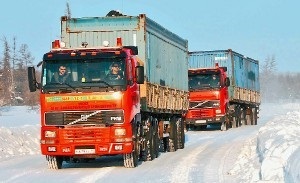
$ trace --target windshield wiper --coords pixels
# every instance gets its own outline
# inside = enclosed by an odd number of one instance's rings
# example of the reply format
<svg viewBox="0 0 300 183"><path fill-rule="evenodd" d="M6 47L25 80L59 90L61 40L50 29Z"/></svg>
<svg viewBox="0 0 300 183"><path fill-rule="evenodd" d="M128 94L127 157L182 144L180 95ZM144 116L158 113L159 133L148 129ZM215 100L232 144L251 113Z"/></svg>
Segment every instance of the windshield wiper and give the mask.
<svg viewBox="0 0 300 183"><path fill-rule="evenodd" d="M105 81L101 80L97 80L99 81L94 81L84 82L87 83L102 83L114 90L114 87Z"/></svg>
<svg viewBox="0 0 300 183"><path fill-rule="evenodd" d="M61 85L66 85L71 88L75 91L76 91L76 88L71 85L68 83L49 83L47 84L54 85L58 85L56 84Z"/></svg>

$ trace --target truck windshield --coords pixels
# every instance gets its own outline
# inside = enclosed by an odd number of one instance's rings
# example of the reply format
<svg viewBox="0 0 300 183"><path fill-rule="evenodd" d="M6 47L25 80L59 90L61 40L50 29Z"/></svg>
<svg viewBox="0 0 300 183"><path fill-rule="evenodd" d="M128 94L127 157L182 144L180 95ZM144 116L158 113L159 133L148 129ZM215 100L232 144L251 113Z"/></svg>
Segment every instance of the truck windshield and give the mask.
<svg viewBox="0 0 300 183"><path fill-rule="evenodd" d="M211 88L219 88L220 86L220 78L219 74L202 74L200 75L190 75L189 77L189 81L188 86L189 84L189 90L195 90Z"/></svg>
<svg viewBox="0 0 300 183"><path fill-rule="evenodd" d="M96 91L107 90L121 90L126 88L125 62L125 58L96 58L98 59L82 60L54 60L44 61L43 65L42 74L42 86L44 92L79 91L86 90Z"/></svg>

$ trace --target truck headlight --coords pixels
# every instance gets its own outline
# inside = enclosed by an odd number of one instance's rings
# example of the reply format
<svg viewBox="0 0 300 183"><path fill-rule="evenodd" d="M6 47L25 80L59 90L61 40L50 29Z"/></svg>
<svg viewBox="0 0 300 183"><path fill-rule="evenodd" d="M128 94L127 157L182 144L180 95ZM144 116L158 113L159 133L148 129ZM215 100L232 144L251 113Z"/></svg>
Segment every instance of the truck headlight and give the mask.
<svg viewBox="0 0 300 183"><path fill-rule="evenodd" d="M115 136L122 136L126 135L126 130L122 128L117 128L119 129L115 129Z"/></svg>
<svg viewBox="0 0 300 183"><path fill-rule="evenodd" d="M48 131L44 131L46 132L44 133L46 138L55 138L56 136L56 131L52 131L46 130Z"/></svg>

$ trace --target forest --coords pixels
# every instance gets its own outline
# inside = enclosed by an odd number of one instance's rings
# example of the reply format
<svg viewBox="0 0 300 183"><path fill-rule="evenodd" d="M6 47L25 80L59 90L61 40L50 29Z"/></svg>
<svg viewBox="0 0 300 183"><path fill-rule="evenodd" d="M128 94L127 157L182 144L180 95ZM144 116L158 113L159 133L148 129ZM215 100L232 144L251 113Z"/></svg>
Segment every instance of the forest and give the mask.
<svg viewBox="0 0 300 183"><path fill-rule="evenodd" d="M0 54L0 106L4 106L8 105L10 106L25 105L34 106L39 104L39 92L29 92L27 74L27 66L34 66L35 58L33 57L27 44L18 44L16 38L9 42L5 36L1 40L0 45L3 49ZM268 56L264 61L259 61L260 73L260 86L261 102L283 102L285 101L292 102L300 99L300 73L280 73L277 68L275 56ZM37 74L40 75L39 71L37 68Z"/></svg>

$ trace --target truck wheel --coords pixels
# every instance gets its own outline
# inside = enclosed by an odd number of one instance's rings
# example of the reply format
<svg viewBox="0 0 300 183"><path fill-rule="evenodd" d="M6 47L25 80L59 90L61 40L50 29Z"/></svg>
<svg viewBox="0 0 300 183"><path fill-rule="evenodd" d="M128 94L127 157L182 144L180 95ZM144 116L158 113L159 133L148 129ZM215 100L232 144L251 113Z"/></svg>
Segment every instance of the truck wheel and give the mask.
<svg viewBox="0 0 300 183"><path fill-rule="evenodd" d="M153 141L153 131L152 118L150 115L145 122L145 124L147 127L148 128L144 129L145 131L145 135L144 148L142 152L142 160L145 161L150 161L154 159Z"/></svg>
<svg viewBox="0 0 300 183"><path fill-rule="evenodd" d="M129 168L133 168L137 166L138 162L138 154L135 150L134 152L126 154L123 155L124 163L124 167Z"/></svg>
<svg viewBox="0 0 300 183"><path fill-rule="evenodd" d="M248 114L247 113L245 121L246 125L251 125L251 120L252 122L251 117L251 116L252 115Z"/></svg>
<svg viewBox="0 0 300 183"><path fill-rule="evenodd" d="M237 117L235 116L233 117L232 118L231 122L232 124L232 128L237 128L238 124L237 126Z"/></svg>
<svg viewBox="0 0 300 183"><path fill-rule="evenodd" d="M184 147L185 138L184 129L184 123L182 119L183 118L178 118L176 119L177 127L177 131L178 147L176 148L181 149L185 148Z"/></svg>
<svg viewBox="0 0 300 183"><path fill-rule="evenodd" d="M242 125L241 116L241 110L239 106L236 111L236 121L237 127L240 127Z"/></svg>
<svg viewBox="0 0 300 183"><path fill-rule="evenodd" d="M242 111L241 109L240 116L240 122L241 126L244 125L246 125L247 124L246 119L246 112L244 108Z"/></svg>
<svg viewBox="0 0 300 183"><path fill-rule="evenodd" d="M50 156L46 155L46 159L48 163L48 168L51 169L57 169L55 170L60 169L62 168L63 157L57 156Z"/></svg>
<svg viewBox="0 0 300 183"><path fill-rule="evenodd" d="M153 150L153 154L154 158L157 158L159 156L159 152L160 146L159 148L160 144L160 141L158 133L158 120L155 118L153 118L152 125L153 123L153 128L152 135L153 133L152 137L153 136L152 140Z"/></svg>
<svg viewBox="0 0 300 183"><path fill-rule="evenodd" d="M256 108L252 108L252 122L253 120L252 125L257 125L257 109Z"/></svg>
<svg viewBox="0 0 300 183"><path fill-rule="evenodd" d="M172 152L176 151L178 146L177 135L177 127L176 120L173 116L172 119L170 121L170 131L169 146L169 151Z"/></svg>
<svg viewBox="0 0 300 183"><path fill-rule="evenodd" d="M134 143L134 151L131 153L125 154L123 155L124 163L124 167L129 168L133 168L137 166L138 164L140 153L140 144L141 130L141 126L140 122L137 122L135 126L134 124L132 128L133 129L134 135L135 136Z"/></svg>
<svg viewBox="0 0 300 183"><path fill-rule="evenodd" d="M224 122L222 122L221 125L221 131L227 131L228 127L227 129L227 125L226 121Z"/></svg>

